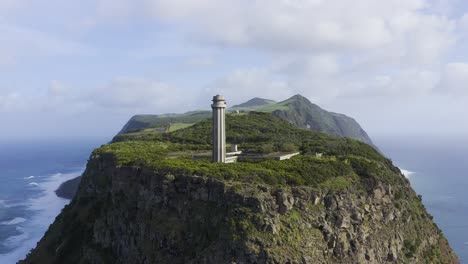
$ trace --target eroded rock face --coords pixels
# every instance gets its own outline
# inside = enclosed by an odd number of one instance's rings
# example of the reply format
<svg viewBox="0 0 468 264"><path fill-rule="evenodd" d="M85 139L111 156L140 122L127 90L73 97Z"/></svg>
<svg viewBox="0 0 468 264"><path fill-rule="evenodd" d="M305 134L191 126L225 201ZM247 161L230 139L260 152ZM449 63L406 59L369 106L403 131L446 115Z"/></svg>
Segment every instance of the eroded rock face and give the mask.
<svg viewBox="0 0 468 264"><path fill-rule="evenodd" d="M57 196L62 198L72 200L75 195L78 189L81 180L81 176L80 176L73 179L67 181L61 184L57 190L55 192Z"/></svg>
<svg viewBox="0 0 468 264"><path fill-rule="evenodd" d="M256 184L222 181L196 176L157 174L147 168L116 167L112 160L101 157L90 161L75 199L64 210L32 253L23 263L248 263L457 263L456 257L405 179L397 187L375 182L366 183L366 190L352 187L346 190L337 191L307 187L276 187Z"/></svg>

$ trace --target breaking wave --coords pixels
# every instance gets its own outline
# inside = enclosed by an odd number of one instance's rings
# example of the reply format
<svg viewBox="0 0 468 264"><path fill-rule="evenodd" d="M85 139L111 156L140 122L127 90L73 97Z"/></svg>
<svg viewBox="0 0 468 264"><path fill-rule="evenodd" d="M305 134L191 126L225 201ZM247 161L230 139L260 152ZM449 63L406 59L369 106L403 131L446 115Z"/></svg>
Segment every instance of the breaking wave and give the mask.
<svg viewBox="0 0 468 264"><path fill-rule="evenodd" d="M0 200L0 208L11 208L20 206L24 206L27 204L24 202L19 202L13 203L10 201Z"/></svg>
<svg viewBox="0 0 468 264"><path fill-rule="evenodd" d="M57 197L54 192L63 182L74 178L82 174L82 170L76 172L63 174L59 173L52 175L44 176L44 181L38 182L32 182L28 184L35 187L39 191L39 196L27 200L22 205L26 206L27 211L32 213L30 218L27 219L19 217L6 221L0 223L4 225L16 225L16 234L7 238L0 242L3 246L11 249L11 251L5 254L0 254L0 263L15 263L24 258L29 251L36 246L36 243L41 239L48 227L54 220L64 206L69 203L69 200ZM15 205L9 204L5 200L0 200L0 207L9 208Z"/></svg>
<svg viewBox="0 0 468 264"><path fill-rule="evenodd" d="M8 237L3 243L3 245L7 247L12 248L16 247L27 240L28 238L28 234L20 227L16 227L16 232L17 230L18 234L13 236ZM13 263L15 262L10 262Z"/></svg>
<svg viewBox="0 0 468 264"><path fill-rule="evenodd" d="M9 221L6 221L0 222L0 225L14 225L22 223L26 221L26 219L21 217L16 217L18 218L15 218Z"/></svg>
<svg viewBox="0 0 468 264"><path fill-rule="evenodd" d="M416 173L408 170L402 169L399 170L403 173L402 174L407 178L410 178L410 176L415 174Z"/></svg>

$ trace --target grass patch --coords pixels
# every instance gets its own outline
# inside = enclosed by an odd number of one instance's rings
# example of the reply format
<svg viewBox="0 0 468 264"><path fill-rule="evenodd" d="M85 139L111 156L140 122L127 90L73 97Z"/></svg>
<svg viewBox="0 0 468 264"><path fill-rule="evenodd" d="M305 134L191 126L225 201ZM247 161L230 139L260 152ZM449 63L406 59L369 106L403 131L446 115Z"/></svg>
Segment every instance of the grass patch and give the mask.
<svg viewBox="0 0 468 264"><path fill-rule="evenodd" d="M195 124L191 123L173 123L175 124L170 124L168 131L169 132L178 131L176 130L187 128Z"/></svg>

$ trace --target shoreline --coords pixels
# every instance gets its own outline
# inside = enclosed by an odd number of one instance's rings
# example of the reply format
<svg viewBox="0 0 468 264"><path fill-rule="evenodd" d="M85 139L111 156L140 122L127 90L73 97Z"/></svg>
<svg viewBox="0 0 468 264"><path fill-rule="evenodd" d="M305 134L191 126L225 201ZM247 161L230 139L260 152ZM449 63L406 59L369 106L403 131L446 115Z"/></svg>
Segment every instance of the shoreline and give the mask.
<svg viewBox="0 0 468 264"><path fill-rule="evenodd" d="M24 205L26 206L25 212L29 215L21 220L17 219L13 222L11 222L11 226L15 228L22 233L7 238L3 243L10 243L12 250L4 254L0 254L0 263L15 263L20 260L25 258L28 253L31 249L36 247L36 243L40 241L49 227L61 211L64 206L68 204L71 200L59 197L55 194L55 190L65 181L75 178L81 174L83 170L67 173L59 173L48 175L44 181L39 182L35 188L38 188L38 196L26 200Z"/></svg>

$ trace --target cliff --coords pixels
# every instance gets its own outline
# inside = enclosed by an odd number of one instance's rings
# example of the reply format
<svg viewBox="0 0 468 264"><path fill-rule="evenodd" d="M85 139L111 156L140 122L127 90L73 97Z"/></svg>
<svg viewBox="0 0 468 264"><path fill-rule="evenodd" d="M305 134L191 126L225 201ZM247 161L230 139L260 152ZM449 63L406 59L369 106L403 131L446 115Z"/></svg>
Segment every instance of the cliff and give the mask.
<svg viewBox="0 0 468 264"><path fill-rule="evenodd" d="M81 176L80 176L64 182L63 182L55 192L57 196L62 198L69 199L73 199L78 189L81 180Z"/></svg>
<svg viewBox="0 0 468 264"><path fill-rule="evenodd" d="M56 219L38 245L22 263L459 263L444 237L434 223L408 181L392 163L372 148L356 140L338 138L299 129L269 114L252 113L245 115L228 115L228 142L243 142L247 149L266 144L297 144L304 152L323 151L326 156L320 157L303 155L284 161L241 162L232 164L212 163L206 160L193 160L185 157L204 149L209 138L210 121L202 122L192 127L169 133L159 139L119 142L103 146L93 152L75 197Z"/></svg>

